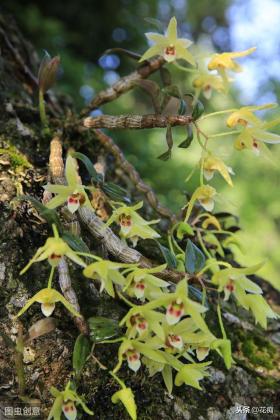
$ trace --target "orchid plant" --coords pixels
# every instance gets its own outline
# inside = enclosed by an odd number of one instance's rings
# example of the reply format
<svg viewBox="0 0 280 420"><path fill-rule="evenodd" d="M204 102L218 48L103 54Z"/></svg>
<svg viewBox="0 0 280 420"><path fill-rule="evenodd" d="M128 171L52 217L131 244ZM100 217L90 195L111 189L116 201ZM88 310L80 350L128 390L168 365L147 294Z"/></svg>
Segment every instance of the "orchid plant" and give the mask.
<svg viewBox="0 0 280 420"><path fill-rule="evenodd" d="M110 254L103 258L92 253L78 250L76 241L71 247L63 235L59 235L57 226L53 224L53 233L22 270L20 274L24 274L33 264L47 260L51 266L47 287L42 289L29 299L16 316L21 316L35 303L40 303L43 314L47 317L53 313L56 303L61 302L73 317L82 316L65 297L52 286L55 271L64 256L82 268L84 276L100 285L99 292L107 293L110 298L119 298L129 309L119 323L122 333L118 338L95 340L100 344L119 343L116 366L110 373L121 388L112 395L112 403L122 402L132 420L137 419L137 410L133 393L116 375L125 363L135 374L145 364L151 376L157 373L161 374L169 394L173 392L173 386L187 385L201 390L201 381L210 374L207 370L212 361L203 361L215 350L223 360L228 370L234 361L229 340L223 325L220 304L216 305L221 337L214 335L209 329L206 316L208 310L207 297L208 283L226 302L233 298L245 309L252 312L257 323L266 329L267 319L279 317L263 298L261 287L248 277L259 271L264 263L248 267L236 267L227 261L224 250L231 243L239 244L234 235L213 211L220 194L210 183L216 173L232 188L234 171L217 154L210 150L209 145L213 137L235 135L234 146L237 150L247 149L268 152L264 143L273 144L280 142L280 135L268 131L280 122L279 118L269 121L262 121L254 112L275 108L275 103L219 111L204 115L199 98L202 93L207 100L213 92L226 94L231 80L229 73L243 70L235 60L253 53L255 48L239 52L226 52L208 56L208 68L189 51L192 42L185 38L178 38L176 18L172 16L165 34L147 33L147 38L154 43L139 60L143 62L155 56L163 57L165 63L191 73L194 95L180 95L179 90L168 96L176 102L176 108L181 115L191 110L188 128L188 138L180 147L188 147L193 140L193 131L202 150L197 165L200 171L200 182L185 207L179 220L172 224L166 238L151 227L161 220L146 220L141 213L144 202L133 204L108 198L109 218L102 227L104 235L109 226L118 232L120 246L126 247L129 240L137 248L139 239L155 242L160 238L168 248L159 243L165 262L150 264L142 257L131 263L119 262L115 252L115 260L111 261ZM66 185L49 183L43 188L54 195L46 205L46 211L53 211L66 204L70 213L80 212L82 206L94 212L91 202L91 193L100 187L103 176L98 176L89 158L83 155L83 160L92 179L96 180L96 186L82 184L75 156L83 154L75 153L67 157L65 165ZM76 391L73 383L69 380L63 392L51 387L51 392L55 400L48 419L60 420L62 412L67 419L77 419L77 405L87 414L93 415ZM44 93L53 85L60 59L47 57L43 61L39 73L40 105L42 120L46 123L43 100ZM229 113L226 124L233 131L207 135L201 130L200 123L204 119ZM176 286L171 282L174 271L178 277ZM191 68L180 65L178 61L182 60L190 64ZM191 279L200 284L200 289L192 287ZM170 126L167 135L170 144ZM106 188L112 192L112 185ZM95 260L88 264L88 258ZM211 280L204 280L207 274Z"/></svg>

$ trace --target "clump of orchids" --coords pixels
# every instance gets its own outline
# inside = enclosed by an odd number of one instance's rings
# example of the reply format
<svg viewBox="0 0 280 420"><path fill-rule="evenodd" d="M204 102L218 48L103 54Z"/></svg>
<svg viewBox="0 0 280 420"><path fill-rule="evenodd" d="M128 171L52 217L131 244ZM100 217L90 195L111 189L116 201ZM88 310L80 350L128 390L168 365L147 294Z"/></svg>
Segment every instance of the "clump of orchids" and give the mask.
<svg viewBox="0 0 280 420"><path fill-rule="evenodd" d="M265 143L280 143L280 136L268 131L280 122L280 118L270 121L264 121L254 114L258 111L273 108L275 103L220 111L193 119L191 126L195 129L201 152L197 166L200 170L200 182L184 209L184 214L180 222L173 224L167 237L168 255L173 257L171 264L165 253L165 264L146 267L105 259L95 255L75 250L60 236L56 225L52 224L53 234L21 271L22 275L35 263L47 260L50 265L50 273L47 286L28 300L17 316L23 315L33 303L40 303L43 314L48 317L54 312L56 303L61 302L73 317L81 317L80 313L52 285L55 271L62 258L68 258L83 269L83 276L100 285L100 293L106 293L112 298L118 297L130 308L119 324L123 334L118 338L102 340L102 344L118 342L119 346L116 365L110 373L121 387L112 397L112 403L122 402L131 418L136 420L137 412L133 393L116 375L124 363L135 373L142 365L146 366L151 376L160 373L170 395L174 385L179 386L185 384L201 390L201 381L210 374L206 371L211 363L207 358L213 351L223 358L225 365L229 370L233 362L231 343L226 334L222 319L220 305L217 305L217 317L221 332L218 337L209 330L206 319L208 309L206 291L202 278L205 273L209 275L212 288L226 300L235 299L238 305L251 312L262 328L267 328L267 319L278 317L262 296L262 289L248 277L261 269L263 263L244 268L234 267L225 260L224 248L237 241L233 233L224 229L218 218L212 212L219 195L215 188L209 184L215 174L219 174L229 186L233 187L232 177L234 170L209 149L209 140L214 137L235 135L234 147L238 150L248 149L258 153L269 153ZM166 34L148 33L147 38L154 43L139 60L144 61L156 55L162 56L166 62L175 64L179 69L193 73L194 77L192 83L194 88L193 105L197 102L201 92L208 99L213 91L227 93L231 80L228 72L238 72L242 70L236 60L254 52L255 48L239 52L229 52L211 55L207 63L198 63L194 53L190 51L191 41L177 36L177 22L174 16L169 23ZM53 210L65 205L71 213L79 212L85 206L93 211L90 194L96 190L94 185L83 185L79 175L76 159L70 155L66 158L65 173L66 185L45 185L45 190L54 195L45 207ZM130 206L123 202L108 200L111 207L111 214L104 227L115 226L121 240L137 245L139 238L157 240L161 235L150 226L157 224L159 220L146 221L138 211L143 207L143 201ZM67 419L76 419L78 405L87 413L92 415L70 381L62 392L52 387L51 392L55 400L48 419L59 419L62 411ZM59 60L46 57L41 67L39 81L42 119L46 123L43 101L43 95L53 83ZM206 135L200 128L200 122L210 117L229 113L226 125L235 131ZM167 266L181 272L182 278L175 286L160 277ZM193 290L187 282L192 276L202 284L202 293L192 297ZM204 210L193 217L193 209L197 205ZM185 60L192 68L179 65L178 60ZM199 248L189 238L196 235ZM85 263L85 258L93 259L90 263ZM187 238L186 250L182 249ZM208 250L206 242L212 246Z"/></svg>

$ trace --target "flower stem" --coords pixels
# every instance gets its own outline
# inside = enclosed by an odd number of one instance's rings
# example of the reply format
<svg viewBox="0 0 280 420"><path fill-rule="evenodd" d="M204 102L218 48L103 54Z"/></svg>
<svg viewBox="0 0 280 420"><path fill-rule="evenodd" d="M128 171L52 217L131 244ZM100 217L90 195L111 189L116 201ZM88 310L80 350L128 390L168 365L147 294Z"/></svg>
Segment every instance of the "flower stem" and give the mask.
<svg viewBox="0 0 280 420"><path fill-rule="evenodd" d="M175 61L174 62L175 67L177 67L177 68L186 72L195 73L199 72L198 71L197 69L193 69L191 68L185 67L179 64Z"/></svg>
<svg viewBox="0 0 280 420"><path fill-rule="evenodd" d="M231 113L236 111L236 109L227 109L229 110L224 110L218 111L208 114L205 115L200 118L199 121L201 121L213 116L222 115L222 114Z"/></svg>
<svg viewBox="0 0 280 420"><path fill-rule="evenodd" d="M44 95L43 91L40 88L39 93L39 110L41 122L46 133L49 134L48 120L47 118L45 106Z"/></svg>
<svg viewBox="0 0 280 420"><path fill-rule="evenodd" d="M217 307L217 311L219 323L223 338L224 339L226 339L227 338L223 323L222 318L220 304L218 304Z"/></svg>
<svg viewBox="0 0 280 420"><path fill-rule="evenodd" d="M50 275L48 281L48 289L51 289L52 285L53 276L54 274L55 268L53 265L51 268Z"/></svg>
<svg viewBox="0 0 280 420"><path fill-rule="evenodd" d="M234 134L237 134L241 132L241 130L232 130L234 131L225 132L214 134L212 134L208 135L208 138L212 138L221 137Z"/></svg>

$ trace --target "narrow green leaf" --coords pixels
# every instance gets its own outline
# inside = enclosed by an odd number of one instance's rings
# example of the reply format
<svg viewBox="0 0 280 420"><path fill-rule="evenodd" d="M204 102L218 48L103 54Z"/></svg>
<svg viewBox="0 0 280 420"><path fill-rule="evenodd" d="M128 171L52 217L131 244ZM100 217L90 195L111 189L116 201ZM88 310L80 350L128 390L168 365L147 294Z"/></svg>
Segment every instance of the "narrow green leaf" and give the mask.
<svg viewBox="0 0 280 420"><path fill-rule="evenodd" d="M157 241L156 242L169 268L176 268L177 266L177 262L176 257L169 249L162 245Z"/></svg>
<svg viewBox="0 0 280 420"><path fill-rule="evenodd" d="M91 161L87 156L79 152L74 152L70 155L74 158L81 160L84 164L89 174L94 182L98 183L103 181L103 177L102 175L97 173L92 162Z"/></svg>
<svg viewBox="0 0 280 420"><path fill-rule="evenodd" d="M90 337L91 341L95 342L95 343L118 336L120 332L120 327L119 329L118 321L111 319L103 317L92 317L88 319L88 323L90 332Z"/></svg>
<svg viewBox="0 0 280 420"><path fill-rule="evenodd" d="M111 182L106 182L100 186L103 192L111 198L112 200L117 201L121 201L129 204L131 201L129 197L127 195L127 190Z"/></svg>
<svg viewBox="0 0 280 420"><path fill-rule="evenodd" d="M64 231L62 237L62 238L73 250L77 252L90 253L90 251L88 247L81 237L79 237L67 231Z"/></svg>
<svg viewBox="0 0 280 420"><path fill-rule="evenodd" d="M185 257L186 255L185 262L185 266L188 273L193 274L197 273L204 267L205 263L205 257L201 250L189 239L188 239L187 243Z"/></svg>
<svg viewBox="0 0 280 420"><path fill-rule="evenodd" d="M78 375L80 374L86 362L88 356L89 356L91 349L91 345L89 340L85 335L81 334L77 337L74 347L72 361L73 368Z"/></svg>

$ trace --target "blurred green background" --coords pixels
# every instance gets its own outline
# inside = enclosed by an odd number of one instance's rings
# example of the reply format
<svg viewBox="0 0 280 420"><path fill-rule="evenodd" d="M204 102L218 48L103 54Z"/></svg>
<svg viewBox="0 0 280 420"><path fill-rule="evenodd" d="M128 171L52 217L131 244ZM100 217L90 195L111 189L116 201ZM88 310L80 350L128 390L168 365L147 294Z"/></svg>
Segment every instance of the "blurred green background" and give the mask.
<svg viewBox="0 0 280 420"><path fill-rule="evenodd" d="M132 59L114 54L101 57L107 48L118 47L126 48L142 54L148 47L144 33L157 30L144 19L148 17L158 19L166 25L174 14L177 18L180 36L191 39L203 54L219 51L243 50L253 46L258 46L256 53L239 61L244 68L244 72L236 75L229 95L215 94L209 102L203 99L207 112L246 105L259 104L277 101L280 87L280 2L276 0L215 0L102 0L70 0L66 2L33 0L2 0L1 7L15 15L21 29L36 47L38 53L41 57L45 48L51 55L60 54L62 62L62 73L56 88L59 92L72 96L77 110L94 97L100 89L108 86L136 67L136 63ZM260 273L279 289L280 255L279 242L280 220L280 171L279 167L280 145L271 147L273 162L262 155L258 157L249 151L238 152L233 149L233 137L229 136L211 140L211 148L235 170L234 188L230 188L217 174L212 183L221 194L215 210L229 211L239 216L242 230L239 236L242 240L244 251L235 250L239 263L252 264L267 258L267 263ZM142 130L110 132L114 139L147 182L154 188L163 203L178 211L185 202L184 192L192 192L198 184L198 173L186 184L185 179L199 158L199 149L195 143L187 150L175 148L172 159L166 163L155 158L166 150L164 130ZM150 100L139 88L114 102L103 107L94 113L125 114L136 113L143 114L152 112ZM174 78L184 92L191 92L191 75L169 66ZM225 116L209 119L204 129L209 133L225 131ZM173 136L177 145L184 139L185 131L178 128L173 130ZM268 119L280 113L276 110L262 115Z"/></svg>

